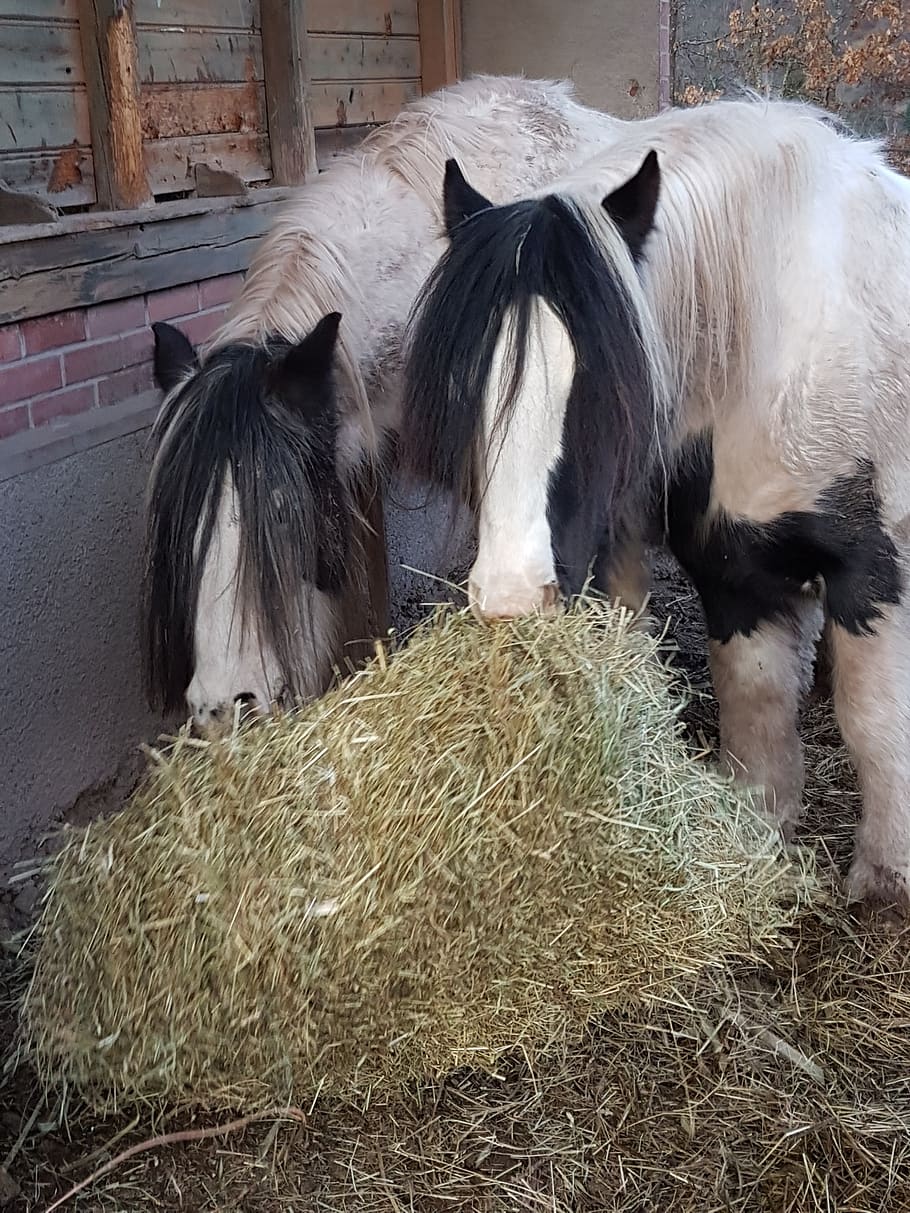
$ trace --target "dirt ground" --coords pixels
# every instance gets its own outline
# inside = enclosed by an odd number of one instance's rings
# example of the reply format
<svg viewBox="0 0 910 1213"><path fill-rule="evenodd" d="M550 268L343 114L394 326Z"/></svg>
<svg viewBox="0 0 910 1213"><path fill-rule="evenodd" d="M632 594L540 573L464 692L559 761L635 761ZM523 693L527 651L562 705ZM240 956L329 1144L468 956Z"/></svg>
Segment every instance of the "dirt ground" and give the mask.
<svg viewBox="0 0 910 1213"><path fill-rule="evenodd" d="M265 1121L218 1138L159 1146L122 1163L64 1206L85 1213L142 1213L146 1210L228 1210L246 1213L282 1213L286 1210L381 1209L434 1213L452 1210L622 1210L671 1213L671 1205L643 1197L620 1200L609 1190L616 1164L608 1149L613 1129L602 1127L611 1058L598 1057L595 1041L584 1083L572 1097L593 1102L573 1108L548 1106L546 1093L519 1117L510 1113L525 1077L505 1073L493 1095L489 1080L457 1075L444 1089L418 1093L407 1117L378 1125L305 1108L293 1119ZM119 1151L163 1131L206 1129L207 1122L112 1119L101 1124L73 1109L62 1127L60 1098L42 1099L29 1066L16 1066L12 1057L0 1075L0 1210L38 1213ZM829 704L809 707L809 809L803 836L842 865L849 853L858 797L845 770ZM696 693L684 716L693 744L701 750L715 743L717 714L712 699L698 696L710 690L700 614L687 583L670 562L660 559L654 613L671 621L670 633L679 648L675 662ZM12 1042L21 983L8 942L0 954L0 1050L6 1055ZM451 1191L422 1166L427 1136L444 1123L434 1139L438 1154L451 1165ZM27 926L28 899L6 897L0 904L0 929ZM873 1198L871 1186L868 1202L804 1206L845 1213L908 1207ZM333 1135L349 1133L352 1145L342 1166ZM376 1177L394 1154L399 1172L383 1186ZM584 1155L578 1142L580 1116L590 1124ZM735 1209L763 1211L770 1206L737 1202ZM553 1159L559 1150L559 1182L554 1178ZM106 805L99 803L80 807L88 813ZM420 1151L410 1140L423 1133ZM733 1208L720 1200L709 1209ZM384 1133L383 1150L372 1148Z"/></svg>

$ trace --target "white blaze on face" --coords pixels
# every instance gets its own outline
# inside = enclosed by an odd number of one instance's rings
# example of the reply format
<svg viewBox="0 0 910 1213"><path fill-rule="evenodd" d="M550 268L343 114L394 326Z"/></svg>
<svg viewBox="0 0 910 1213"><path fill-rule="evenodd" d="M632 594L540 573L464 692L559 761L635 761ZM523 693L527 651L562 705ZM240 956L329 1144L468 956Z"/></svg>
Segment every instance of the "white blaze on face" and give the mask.
<svg viewBox="0 0 910 1213"><path fill-rule="evenodd" d="M271 650L260 647L255 617L249 617L243 627L238 591L240 528L232 479L229 470L225 477L215 524L201 579L195 622L194 674L186 693L187 702L196 723L205 726L228 723L233 719L234 705L239 700L261 711L267 711L282 690L281 672Z"/></svg>
<svg viewBox="0 0 910 1213"><path fill-rule="evenodd" d="M472 608L483 619L500 619L556 609L559 597L547 511L550 474L560 458L564 418L575 370L574 350L564 327L548 304L541 300L532 307L524 371L506 433L494 429L499 402L508 385L513 316L507 315L497 343L485 397L480 447L484 451L480 473L481 496L478 523L478 555L470 574L469 595Z"/></svg>

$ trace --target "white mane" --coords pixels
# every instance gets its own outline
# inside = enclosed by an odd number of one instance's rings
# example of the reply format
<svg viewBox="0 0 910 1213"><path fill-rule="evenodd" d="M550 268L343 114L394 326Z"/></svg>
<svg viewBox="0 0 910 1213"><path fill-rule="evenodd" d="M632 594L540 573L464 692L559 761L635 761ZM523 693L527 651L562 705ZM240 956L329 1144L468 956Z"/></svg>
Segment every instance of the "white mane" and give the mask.
<svg viewBox="0 0 910 1213"><path fill-rule="evenodd" d="M600 217L602 197L636 172L649 148L658 151L662 171L661 200L641 276L665 350L670 398L688 401L690 423L697 424L700 410L712 410L721 398L768 374L755 360L778 358L778 317L794 310L792 302L780 297L804 266L818 260L818 245L842 220L842 207L862 189L857 183L891 175L878 142L847 138L826 113L803 103L735 99L668 113L619 128L609 147L551 189L576 196L593 216ZM828 235L831 251L820 258L843 256L839 243Z"/></svg>

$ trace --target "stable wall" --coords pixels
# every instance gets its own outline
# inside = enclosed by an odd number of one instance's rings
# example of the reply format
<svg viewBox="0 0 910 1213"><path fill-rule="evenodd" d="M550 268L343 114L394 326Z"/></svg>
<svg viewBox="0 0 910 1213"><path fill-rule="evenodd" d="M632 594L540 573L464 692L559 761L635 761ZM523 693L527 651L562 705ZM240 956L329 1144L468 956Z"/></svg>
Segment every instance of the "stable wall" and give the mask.
<svg viewBox="0 0 910 1213"><path fill-rule="evenodd" d="M655 0L462 0L462 73L523 74L530 77L565 77L574 80L581 102L627 119L656 113L660 100L659 84L661 61L660 19L664 5Z"/></svg>

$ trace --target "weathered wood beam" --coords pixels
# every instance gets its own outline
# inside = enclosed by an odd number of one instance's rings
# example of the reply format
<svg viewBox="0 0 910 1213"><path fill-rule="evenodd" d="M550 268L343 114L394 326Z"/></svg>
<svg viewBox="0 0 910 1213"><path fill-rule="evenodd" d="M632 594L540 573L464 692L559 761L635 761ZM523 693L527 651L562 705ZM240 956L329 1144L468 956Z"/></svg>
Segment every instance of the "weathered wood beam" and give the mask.
<svg viewBox="0 0 910 1213"><path fill-rule="evenodd" d="M461 77L461 11L460 0L418 0L418 16L420 45L422 90L424 94L454 83Z"/></svg>
<svg viewBox="0 0 910 1213"><path fill-rule="evenodd" d="M275 185L296 185L309 179L318 172L314 130L307 94L308 81L306 0L261 0L261 29L263 64L272 168L272 180Z"/></svg>
<svg viewBox="0 0 910 1213"><path fill-rule="evenodd" d="M151 204L153 199L144 164L140 107L138 56L131 0L79 0L80 27L89 104L97 202L104 209L133 208Z"/></svg>

